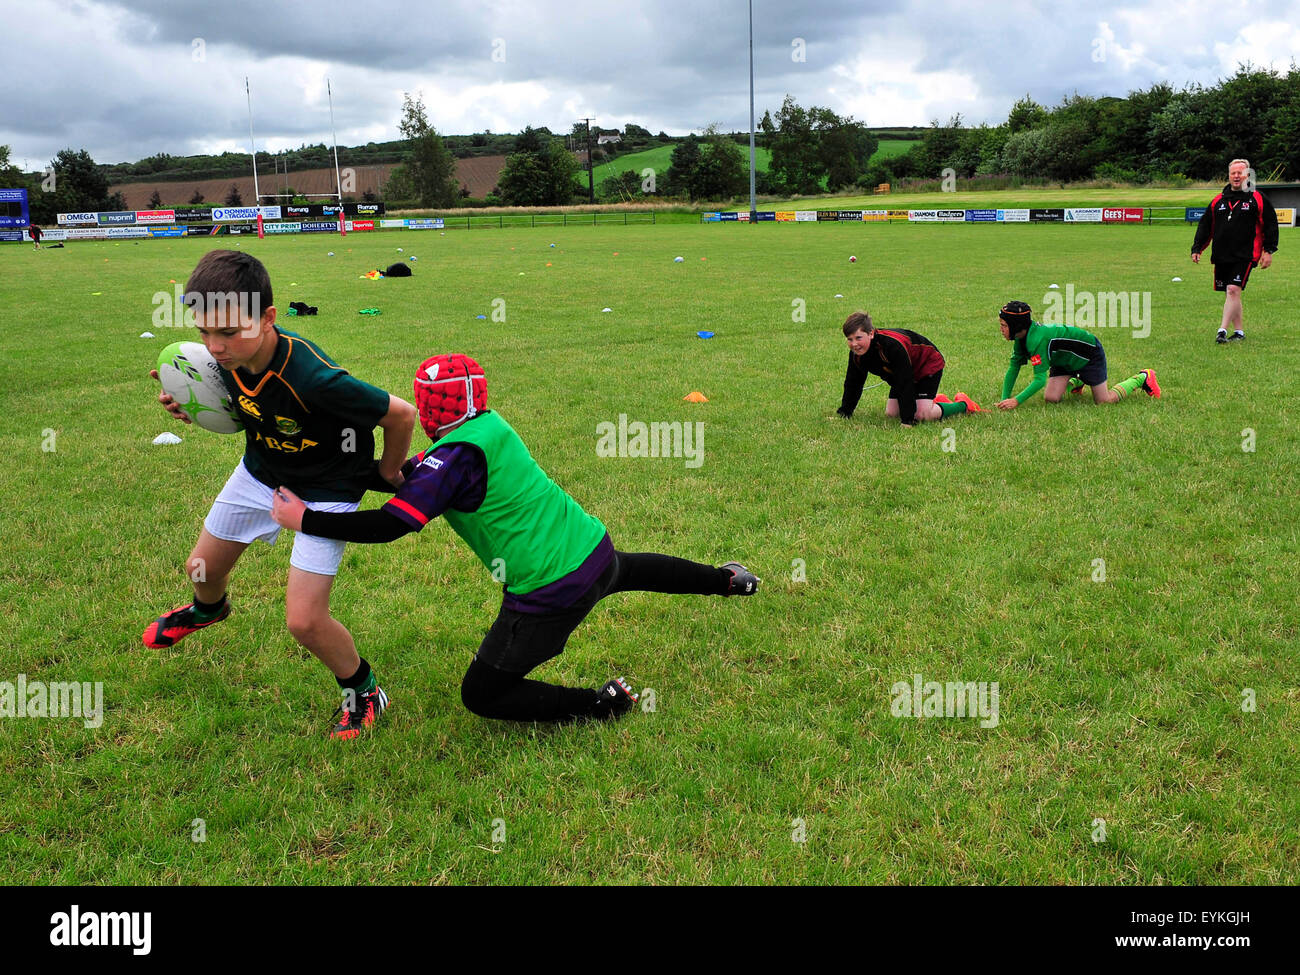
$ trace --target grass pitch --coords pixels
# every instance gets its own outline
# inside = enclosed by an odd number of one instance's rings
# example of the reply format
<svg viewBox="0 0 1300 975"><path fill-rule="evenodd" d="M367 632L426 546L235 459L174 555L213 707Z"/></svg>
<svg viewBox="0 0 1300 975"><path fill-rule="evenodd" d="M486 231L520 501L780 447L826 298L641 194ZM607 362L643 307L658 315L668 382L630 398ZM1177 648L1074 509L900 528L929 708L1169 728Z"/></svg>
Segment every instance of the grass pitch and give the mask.
<svg viewBox="0 0 1300 975"><path fill-rule="evenodd" d="M189 334L153 326L153 295L183 280L212 240L75 243L62 250L0 247L3 288L0 614L5 650L0 680L103 681L106 715L97 730L74 718L0 719L0 858L11 881L48 884L789 882L1016 883L1297 883L1300 821L1295 597L1297 442L1284 391L1300 357L1289 336L1299 292L1287 229L1276 266L1251 277L1245 344L1213 345L1221 302L1188 257L1191 227L778 225L768 224L384 233L237 241L268 264L281 310L299 298L321 308L316 319L283 319L362 378L409 398L414 366L434 351L470 352L488 369L491 403L517 428L544 469L608 526L618 547L751 565L765 580L757 598L728 600L633 594L606 599L539 678L595 686L616 673L655 691L655 708L610 726L543 729L481 720L461 708L457 683L499 605L498 587L442 521L389 546L349 546L333 603L394 701L379 731L347 746L323 738L337 695L327 670L293 642L282 622L289 542L250 548L232 580L233 617L167 651L144 650L139 634L155 615L188 599L182 565L208 506L240 456L243 441L169 422L146 375L160 347ZM995 309L1014 296L1040 308L1048 283L1082 290L1152 292L1150 336L1103 330L1112 381L1155 366L1166 395L1103 408L1078 402L962 417L905 431L883 417L884 387L868 390L854 420L834 418L847 354L838 326L853 308L933 338L949 361L942 388L992 405L1010 350L996 330ZM704 461L597 457L597 425L628 419L704 421ZM999 721L891 715L891 686L917 673L926 681L999 682ZM414 253L414 278L371 282L358 275ZM150 445L167 428L185 438L177 448Z"/></svg>

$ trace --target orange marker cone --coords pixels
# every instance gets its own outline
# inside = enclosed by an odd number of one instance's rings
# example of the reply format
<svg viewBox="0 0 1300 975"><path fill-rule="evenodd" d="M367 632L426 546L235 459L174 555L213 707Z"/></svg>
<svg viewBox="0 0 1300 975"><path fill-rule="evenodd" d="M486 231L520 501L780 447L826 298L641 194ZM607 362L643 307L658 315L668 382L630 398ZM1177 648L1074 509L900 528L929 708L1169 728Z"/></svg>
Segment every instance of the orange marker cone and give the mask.
<svg viewBox="0 0 1300 975"><path fill-rule="evenodd" d="M683 398L684 401L698 403L705 403L710 401L703 394L698 391L692 391Z"/></svg>

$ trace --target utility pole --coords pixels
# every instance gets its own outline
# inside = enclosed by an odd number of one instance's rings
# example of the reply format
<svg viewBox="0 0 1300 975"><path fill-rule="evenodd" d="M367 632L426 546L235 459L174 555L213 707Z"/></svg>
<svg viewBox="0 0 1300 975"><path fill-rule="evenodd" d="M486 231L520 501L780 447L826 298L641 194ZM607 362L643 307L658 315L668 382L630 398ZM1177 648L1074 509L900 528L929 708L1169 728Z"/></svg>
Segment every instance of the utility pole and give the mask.
<svg viewBox="0 0 1300 975"><path fill-rule="evenodd" d="M334 92L329 91L329 78L325 78L325 94L329 96L329 138L334 140L334 186L338 188L338 212L343 213L343 183L338 174L338 135L334 129ZM753 116L753 110L749 113Z"/></svg>
<svg viewBox="0 0 1300 975"><path fill-rule="evenodd" d="M260 192L258 186L258 177L251 107L251 91L248 79L246 75L246 94L248 106L250 133L250 153L252 160L255 198L255 205L261 207L260 196Z"/></svg>
<svg viewBox="0 0 1300 975"><path fill-rule="evenodd" d="M586 125L587 161L588 174L589 178L589 199L590 203L594 204L594 178L592 168L593 163L590 126L591 118L583 118Z"/></svg>
<svg viewBox="0 0 1300 975"><path fill-rule="evenodd" d="M750 83L750 137L749 141L750 169L750 220L752 225L757 223L755 184L755 133L754 110L754 79L753 56L753 29L752 0L749 1L749 53Z"/></svg>

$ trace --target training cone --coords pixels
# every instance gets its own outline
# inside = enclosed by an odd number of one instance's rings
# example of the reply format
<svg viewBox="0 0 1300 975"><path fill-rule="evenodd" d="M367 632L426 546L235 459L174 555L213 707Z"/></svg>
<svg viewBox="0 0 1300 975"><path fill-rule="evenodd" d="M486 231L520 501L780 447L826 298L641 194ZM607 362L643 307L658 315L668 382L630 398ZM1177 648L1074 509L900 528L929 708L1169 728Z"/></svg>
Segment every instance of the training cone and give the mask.
<svg viewBox="0 0 1300 975"><path fill-rule="evenodd" d="M698 391L692 391L683 397L683 401L699 403L705 403L710 401L703 394Z"/></svg>

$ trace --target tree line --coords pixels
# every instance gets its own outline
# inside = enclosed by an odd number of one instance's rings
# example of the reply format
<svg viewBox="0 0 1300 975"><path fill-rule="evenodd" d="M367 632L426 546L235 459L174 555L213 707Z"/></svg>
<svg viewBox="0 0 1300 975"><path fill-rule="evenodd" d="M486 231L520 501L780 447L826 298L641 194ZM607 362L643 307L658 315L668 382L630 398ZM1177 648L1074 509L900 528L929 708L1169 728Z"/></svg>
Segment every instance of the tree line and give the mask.
<svg viewBox="0 0 1300 975"><path fill-rule="evenodd" d="M1050 110L1026 95L1015 103L1003 124L966 127L956 115L944 126L935 121L917 145L905 155L873 165L866 183L891 182L907 177L939 179L944 169L952 169L958 178L1002 174L1023 178L1058 181L1105 180L1134 183L1224 179L1228 162L1235 157L1249 158L1260 179L1300 175L1300 69L1293 64L1287 74L1243 64L1232 77L1211 86L1191 85L1179 91L1164 82L1131 93L1125 98L1072 95Z"/></svg>
<svg viewBox="0 0 1300 975"><path fill-rule="evenodd" d="M757 136L758 145L771 152L769 170L757 173L756 188L761 195L807 195L914 178L938 180L949 170L957 177L1001 175L1030 180L1143 182L1220 179L1232 157L1247 156L1262 179L1300 177L1300 67L1283 72L1246 65L1213 86L1191 85L1179 90L1161 82L1122 98L1072 95L1050 109L1027 95L1016 102L1000 125L966 126L957 115L942 126L936 119L905 155L872 161L879 139L864 123L817 106L802 107L788 94L775 114L765 111ZM376 145L396 167L381 195L390 203L449 208L465 201L455 176L455 158L465 151L507 155L497 186L485 202L517 206L562 205L586 197L585 178L571 149L586 146L587 131L580 123L564 136L530 126L517 135L440 136L428 121L422 100L405 95L399 126L403 139ZM744 196L748 189L747 133L723 133L715 126L676 140L629 123L609 155L669 144L674 146L667 170L652 177L629 169L601 181L601 200L635 199L645 196L721 201ZM33 220L49 224L58 212L125 209L121 195L107 192L111 181L145 175L192 179L228 163L242 176L246 154L175 158L162 153L128 166L98 166L85 150L61 149L45 173L22 173L10 163L8 146L0 146L0 186L27 187ZM332 154L321 144L290 152L296 163L311 168L332 165ZM349 165L378 159L353 157L362 150L349 148ZM224 202L241 202L233 184ZM158 209L164 200L156 190L151 205ZM270 165L273 157L259 153L259 165ZM592 128L592 145L603 130Z"/></svg>

